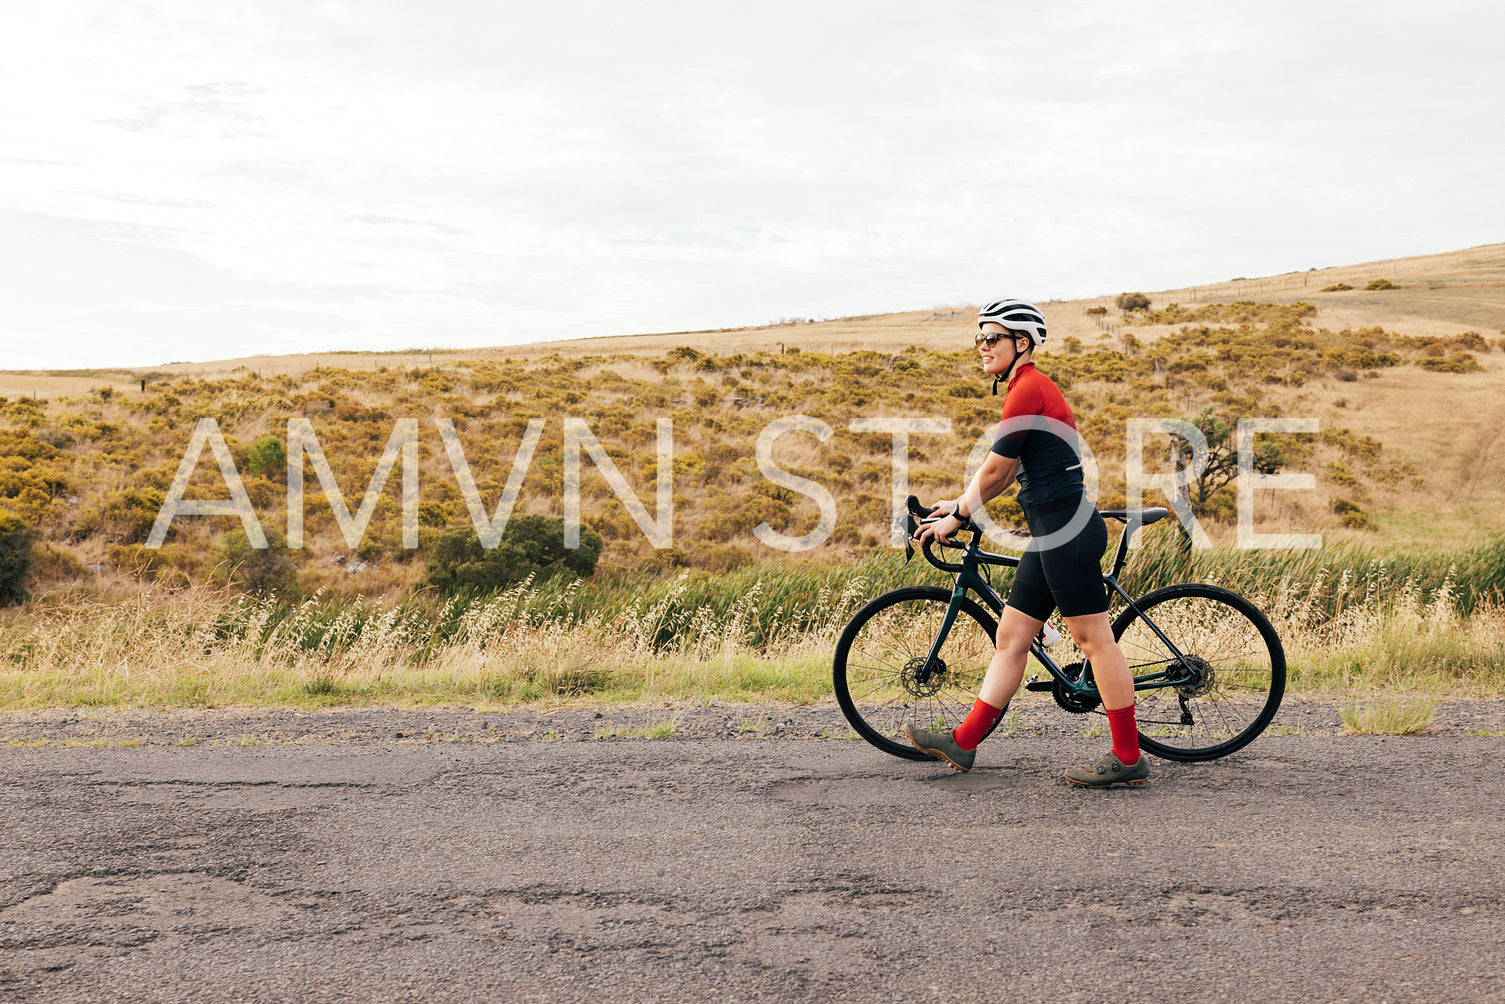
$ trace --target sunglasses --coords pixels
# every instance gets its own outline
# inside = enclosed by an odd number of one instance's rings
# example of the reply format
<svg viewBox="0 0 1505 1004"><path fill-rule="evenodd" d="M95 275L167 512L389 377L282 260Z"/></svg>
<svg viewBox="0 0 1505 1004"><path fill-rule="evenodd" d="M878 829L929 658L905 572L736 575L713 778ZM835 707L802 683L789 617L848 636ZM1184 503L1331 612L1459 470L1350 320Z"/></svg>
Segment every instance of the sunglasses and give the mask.
<svg viewBox="0 0 1505 1004"><path fill-rule="evenodd" d="M1021 336L1014 332L983 332L975 335L975 345L978 347L985 345L990 349L996 346L999 341L1005 338L1016 338Z"/></svg>

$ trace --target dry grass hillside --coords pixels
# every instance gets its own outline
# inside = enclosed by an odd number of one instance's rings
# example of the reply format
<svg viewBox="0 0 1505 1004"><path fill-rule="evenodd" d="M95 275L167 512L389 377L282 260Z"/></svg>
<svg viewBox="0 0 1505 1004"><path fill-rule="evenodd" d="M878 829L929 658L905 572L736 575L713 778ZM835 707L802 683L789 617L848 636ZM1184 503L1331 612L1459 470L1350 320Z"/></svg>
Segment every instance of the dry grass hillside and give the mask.
<svg viewBox="0 0 1505 1004"><path fill-rule="evenodd" d="M853 430L854 420L910 418L949 422L950 431L909 437L909 487L925 499L956 493L973 444L986 442L999 410L972 352L973 307L725 330L455 352L347 353L172 364L148 370L0 373L0 605L31 596L0 614L0 708L463 703L478 708L527 701L816 701L829 694L832 646L852 610L883 588L935 578L887 549L893 473L892 435ZM1166 523L1151 528L1124 581L1131 592L1187 580L1223 582L1266 609L1285 643L1292 691L1504 693L1505 483L1505 245L1450 254L1158 292L1135 310L1113 297L1044 305L1053 335L1038 365L1065 389L1098 465L1100 505L1126 501L1126 433L1133 418L1191 420L1212 435L1244 418L1315 419L1317 431L1263 439L1267 466L1314 477L1313 489L1255 493L1256 530L1323 535L1322 551L1236 551L1237 484L1213 477L1193 488L1193 505L1216 550L1184 552ZM594 460L584 457L579 484L581 521L604 542L594 577L559 576L470 594L428 574L452 545L475 546L473 523L440 428L452 423L487 514L495 510L528 430L543 428L513 509L535 528L566 512L565 420L584 422L651 523L660 468L659 426L672 425L672 548L655 548ZM279 547L289 516L287 449L292 428L311 428L347 507L357 510L398 421L417 426L417 549L404 539L403 468L393 469L358 542L347 543L312 465L306 466L305 548ZM248 549L238 516L179 516L161 548L145 546L195 429L212 418L271 548ZM824 423L829 439L792 431L773 443L772 462L828 491L836 512L829 537L812 550L788 556L757 538L759 523L793 538L819 529L813 499L769 480L754 447L771 422L797 414ZM226 478L206 450L193 470L187 500L225 500ZM1177 440L1151 435L1142 456L1149 474L1168 474ZM1004 523L1019 514L1007 497L990 509ZM18 587L18 556L31 546L30 576ZM485 558L519 553L516 537Z"/></svg>
<svg viewBox="0 0 1505 1004"><path fill-rule="evenodd" d="M390 481L360 547L347 548L309 472L308 548L298 557L305 586L376 593L408 590L421 580L424 548L438 530L470 524L434 420L454 420L488 509L494 507L529 419L545 419L545 434L522 488L518 512L562 514L561 433L566 416L585 420L650 513L654 508L655 422L674 424L674 549L656 551L588 459L582 483L585 523L605 537L604 566L657 571L680 565L719 570L780 557L752 535L760 521L792 537L814 530L818 510L807 497L769 483L754 461L754 443L769 421L798 413L815 417L834 430L827 443L797 432L780 439L773 456L781 468L824 485L838 502L836 530L810 557L842 561L882 548L888 534L891 437L849 431L854 418L936 417L952 422L952 435L911 438L910 487L925 498L957 492L969 450L998 414L968 347L975 308L952 308L728 331L649 335L457 352L331 354L175 364L139 371L0 374L0 506L38 528L46 545L37 575L59 581L89 573L171 583L211 578L224 563L224 534L240 522L226 517L181 517L162 550L142 546L197 420L213 416L222 428L263 524L285 527L285 474L250 461L253 443L286 436L288 419L309 419L354 510L398 416L421 422L423 549L402 547L397 476ZM1260 493L1255 516L1261 532L1323 533L1329 543L1457 547L1505 527L1505 336L1505 244L1462 252L1148 293L1150 310L1120 311L1113 297L1043 304L1053 332L1039 366L1066 387L1100 467L1102 503L1123 503L1125 427L1130 418L1316 418L1318 434L1278 437L1286 472L1315 474L1315 491ZM1214 543L1232 546L1235 493L1231 484L1195 501ZM224 498L223 482L206 453L192 483L199 498ZM1171 441L1152 438L1145 460L1151 471L1165 471ZM332 562L342 558L372 562L379 571L357 578ZM1381 278L1398 288L1366 290Z"/></svg>

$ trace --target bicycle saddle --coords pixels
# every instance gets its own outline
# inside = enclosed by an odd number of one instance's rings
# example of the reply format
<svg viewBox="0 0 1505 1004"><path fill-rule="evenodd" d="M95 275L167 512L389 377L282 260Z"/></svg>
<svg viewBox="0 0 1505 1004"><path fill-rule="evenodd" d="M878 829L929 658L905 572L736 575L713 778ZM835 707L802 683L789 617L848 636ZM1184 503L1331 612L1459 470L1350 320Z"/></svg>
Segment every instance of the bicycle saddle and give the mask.
<svg viewBox="0 0 1505 1004"><path fill-rule="evenodd" d="M1134 522L1144 525L1150 525L1169 514L1169 510L1164 507L1151 507L1129 510L1100 510L1100 515L1106 518L1111 518L1126 522Z"/></svg>

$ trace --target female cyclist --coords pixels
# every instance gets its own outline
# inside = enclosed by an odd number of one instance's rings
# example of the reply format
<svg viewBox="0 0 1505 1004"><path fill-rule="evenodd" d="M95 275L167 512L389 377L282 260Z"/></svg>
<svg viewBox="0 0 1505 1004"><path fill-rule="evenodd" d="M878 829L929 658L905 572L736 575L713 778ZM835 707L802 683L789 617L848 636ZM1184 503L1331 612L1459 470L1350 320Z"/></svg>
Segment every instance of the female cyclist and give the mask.
<svg viewBox="0 0 1505 1004"><path fill-rule="evenodd" d="M1112 635L1100 562L1108 541L1105 524L1085 495L1073 412L1054 383L1035 368L1031 354L1046 340L1046 322L1037 307L1016 299L1001 299L981 308L976 342L984 372L1008 385L998 434L988 457L960 498L938 504L951 512L922 526L915 536L920 542L951 537L968 517L1014 482L1033 541L1023 554L998 626L995 650L972 710L958 728L946 733L929 732L908 721L903 728L913 746L965 773L973 766L978 744L1001 718L1023 678L1029 646L1056 607L1090 666L1112 730L1112 750L1094 762L1067 769L1067 780L1086 787L1102 787L1116 783L1143 784L1150 774L1139 749L1132 678L1127 661Z"/></svg>

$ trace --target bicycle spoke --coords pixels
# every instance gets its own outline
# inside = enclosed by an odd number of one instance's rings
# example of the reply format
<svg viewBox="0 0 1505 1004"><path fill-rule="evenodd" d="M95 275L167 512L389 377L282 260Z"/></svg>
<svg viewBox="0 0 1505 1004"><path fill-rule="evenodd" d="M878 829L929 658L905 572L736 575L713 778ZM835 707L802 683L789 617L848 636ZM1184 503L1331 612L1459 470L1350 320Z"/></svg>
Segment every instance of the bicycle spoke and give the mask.
<svg viewBox="0 0 1505 1004"><path fill-rule="evenodd" d="M1278 703L1284 680L1284 660L1272 631L1243 599L1213 587L1191 585L1158 591L1142 609L1186 658L1184 664L1132 609L1119 618L1120 644L1138 676L1152 669L1182 682L1137 691L1138 717L1146 736L1170 755L1193 759L1229 751L1258 734Z"/></svg>
<svg viewBox="0 0 1505 1004"><path fill-rule="evenodd" d="M1143 747L1156 756L1189 761L1209 759L1239 749L1264 730L1279 705L1285 682L1284 653L1274 629L1252 603L1226 590L1202 583L1161 588L1133 602L1114 622L1113 629L1137 682L1136 699ZM877 747L900 757L923 757L902 739L901 728L906 718L934 731L956 726L970 710L994 651L996 621L971 598L954 599L949 590L927 585L895 589L862 608L838 638L832 677L841 709L857 733ZM940 629L952 607L957 613L947 636L932 656Z"/></svg>
<svg viewBox="0 0 1505 1004"><path fill-rule="evenodd" d="M952 601L949 592L933 587L909 587L884 596L859 612L838 642L834 679L842 709L860 735L889 752L908 757L914 753L901 731L907 718L930 730L955 727L969 710L994 649L994 625L974 601L964 600L945 640L932 660L930 654Z"/></svg>

